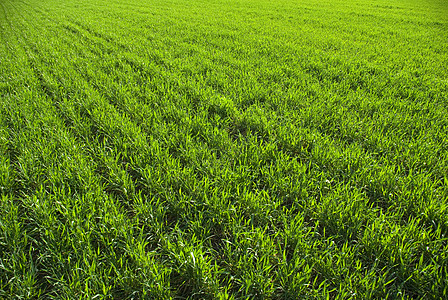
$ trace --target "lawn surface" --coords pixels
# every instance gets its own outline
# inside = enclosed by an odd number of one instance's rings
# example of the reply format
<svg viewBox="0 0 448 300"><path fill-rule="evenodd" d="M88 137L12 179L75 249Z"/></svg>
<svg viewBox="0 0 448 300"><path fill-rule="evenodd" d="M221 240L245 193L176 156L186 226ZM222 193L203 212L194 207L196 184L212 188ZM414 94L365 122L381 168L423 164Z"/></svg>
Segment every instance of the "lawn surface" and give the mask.
<svg viewBox="0 0 448 300"><path fill-rule="evenodd" d="M448 2L441 0L302 0L128 0L0 0L0 299L448 299Z"/></svg>

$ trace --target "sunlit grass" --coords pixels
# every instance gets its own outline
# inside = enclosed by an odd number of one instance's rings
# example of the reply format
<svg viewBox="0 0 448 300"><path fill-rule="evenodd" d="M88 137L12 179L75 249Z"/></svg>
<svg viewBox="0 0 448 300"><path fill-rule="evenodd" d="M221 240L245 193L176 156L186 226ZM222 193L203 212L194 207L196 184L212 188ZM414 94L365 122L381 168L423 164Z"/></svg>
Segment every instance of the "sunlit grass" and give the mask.
<svg viewBox="0 0 448 300"><path fill-rule="evenodd" d="M448 166L448 87L447 56L448 8L442 1L335 1L295 0L185 1L7 0L0 4L0 298L125 299L412 299L442 299L447 297Z"/></svg>

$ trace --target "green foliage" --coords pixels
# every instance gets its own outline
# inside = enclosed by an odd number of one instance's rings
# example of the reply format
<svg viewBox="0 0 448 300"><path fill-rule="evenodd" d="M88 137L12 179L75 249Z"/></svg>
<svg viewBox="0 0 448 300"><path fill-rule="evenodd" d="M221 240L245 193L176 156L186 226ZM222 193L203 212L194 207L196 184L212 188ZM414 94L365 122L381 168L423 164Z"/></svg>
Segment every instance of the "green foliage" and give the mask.
<svg viewBox="0 0 448 300"><path fill-rule="evenodd" d="M443 1L421 2L415 0L307 1L286 0L186 1L4 0L0 4L0 296L6 299L413 299L444 299L448 297L448 164L448 86L447 55L448 7Z"/></svg>

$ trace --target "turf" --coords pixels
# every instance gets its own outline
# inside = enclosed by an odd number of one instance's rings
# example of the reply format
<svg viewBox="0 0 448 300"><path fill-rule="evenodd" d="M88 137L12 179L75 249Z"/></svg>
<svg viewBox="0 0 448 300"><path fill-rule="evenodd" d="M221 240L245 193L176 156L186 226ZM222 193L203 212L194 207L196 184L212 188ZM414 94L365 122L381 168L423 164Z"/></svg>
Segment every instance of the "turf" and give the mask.
<svg viewBox="0 0 448 300"><path fill-rule="evenodd" d="M390 0L190 0L110 0L1 0L0 13L0 298L11 299L442 299L448 297L448 5L446 1Z"/></svg>

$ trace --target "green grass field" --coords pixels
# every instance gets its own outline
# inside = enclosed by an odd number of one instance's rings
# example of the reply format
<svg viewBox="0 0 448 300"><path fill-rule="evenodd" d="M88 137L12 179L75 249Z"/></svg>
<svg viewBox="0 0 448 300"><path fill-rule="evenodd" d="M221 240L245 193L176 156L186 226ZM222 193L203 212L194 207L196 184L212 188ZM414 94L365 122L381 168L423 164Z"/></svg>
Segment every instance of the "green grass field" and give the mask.
<svg viewBox="0 0 448 300"><path fill-rule="evenodd" d="M448 4L447 0L164 0L0 0L0 299L448 299Z"/></svg>

